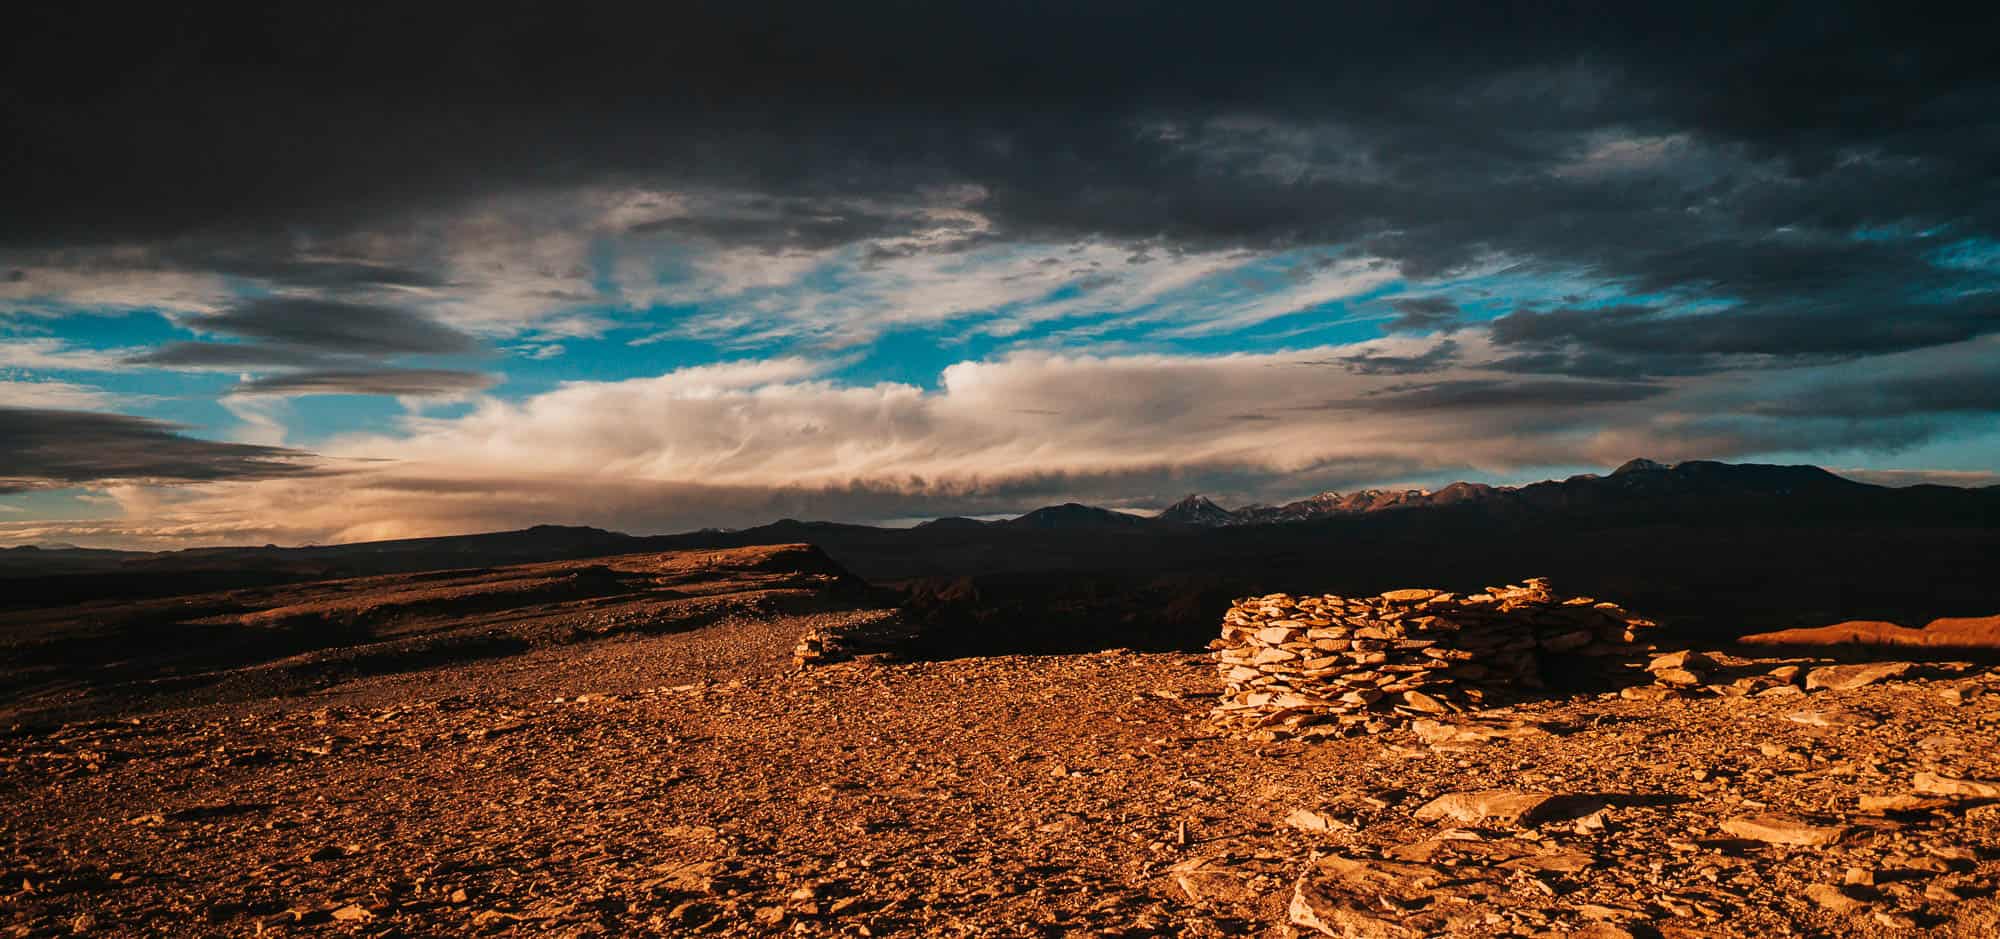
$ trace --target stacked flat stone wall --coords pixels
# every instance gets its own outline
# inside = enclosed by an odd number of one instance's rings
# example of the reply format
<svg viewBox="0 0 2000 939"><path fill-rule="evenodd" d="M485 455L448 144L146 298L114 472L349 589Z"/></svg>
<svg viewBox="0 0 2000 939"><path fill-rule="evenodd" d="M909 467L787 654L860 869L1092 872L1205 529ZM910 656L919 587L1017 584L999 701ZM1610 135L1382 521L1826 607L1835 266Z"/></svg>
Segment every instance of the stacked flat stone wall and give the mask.
<svg viewBox="0 0 2000 939"><path fill-rule="evenodd" d="M1541 665L1548 654L1634 658L1644 631L1655 626L1612 603L1555 594L1544 579L1530 579L1525 585L1491 588L1481 593L1461 595L1426 589L1397 590L1369 597L1267 595L1238 600L1225 616L1221 636L1210 645L1227 688L1212 715L1223 726L1266 740L1381 732L1408 720L1495 705L1542 687Z"/></svg>

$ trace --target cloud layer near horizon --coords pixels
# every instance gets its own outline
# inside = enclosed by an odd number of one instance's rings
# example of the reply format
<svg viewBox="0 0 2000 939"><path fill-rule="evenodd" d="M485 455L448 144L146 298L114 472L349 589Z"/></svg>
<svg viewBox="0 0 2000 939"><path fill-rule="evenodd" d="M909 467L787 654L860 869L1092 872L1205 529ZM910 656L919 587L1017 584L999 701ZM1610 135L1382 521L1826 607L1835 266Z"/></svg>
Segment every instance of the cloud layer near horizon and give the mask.
<svg viewBox="0 0 2000 939"><path fill-rule="evenodd" d="M1265 354L1105 356L1026 352L948 367L934 392L900 382L850 386L824 377L838 363L793 357L684 368L655 378L574 383L515 402L485 398L460 417L407 416L396 433L356 435L329 441L319 476L289 480L256 462L232 480L192 488L148 505L148 518L79 523L0 523L0 535L25 540L343 541L496 529L556 521L648 532L737 525L785 516L851 520L1003 512L1061 497L1153 506L1157 494L1199 490L1239 501L1284 499L1315 490L1458 471L1475 478L1522 468L1581 462L1609 466L1641 453L1665 459L1726 458L1796 447L1801 433L1858 447L1907 446L1939 433L2000 348L1992 339L1918 354L1884 367L1929 375L1944 392L1928 404L1914 403L1908 391L1838 367L1797 371L1782 398L1754 374L1720 373L1656 380L1521 377L1498 369L1505 351L1474 331L1449 338L1399 338ZM1451 347L1453 365L1417 377L1356 363L1418 358ZM1789 413L1824 411L1816 402L1871 397L1895 406L1845 408L1815 425Z"/></svg>

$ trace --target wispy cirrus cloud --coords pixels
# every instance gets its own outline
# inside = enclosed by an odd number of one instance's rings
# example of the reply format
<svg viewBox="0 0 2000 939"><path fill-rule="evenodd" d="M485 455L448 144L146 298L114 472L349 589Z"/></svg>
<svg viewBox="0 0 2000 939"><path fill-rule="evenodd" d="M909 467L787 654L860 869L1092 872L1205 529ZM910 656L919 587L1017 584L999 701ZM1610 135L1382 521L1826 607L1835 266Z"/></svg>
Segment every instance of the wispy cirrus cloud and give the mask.
<svg viewBox="0 0 2000 939"><path fill-rule="evenodd" d="M50 379L20 380L0 378L0 407L77 410L88 409L108 409L125 402L127 398L93 386Z"/></svg>
<svg viewBox="0 0 2000 939"><path fill-rule="evenodd" d="M106 350L76 347L67 340L56 337L0 338L0 367L46 371L81 372L109 372L129 370L132 363L127 361L127 351L117 349Z"/></svg>

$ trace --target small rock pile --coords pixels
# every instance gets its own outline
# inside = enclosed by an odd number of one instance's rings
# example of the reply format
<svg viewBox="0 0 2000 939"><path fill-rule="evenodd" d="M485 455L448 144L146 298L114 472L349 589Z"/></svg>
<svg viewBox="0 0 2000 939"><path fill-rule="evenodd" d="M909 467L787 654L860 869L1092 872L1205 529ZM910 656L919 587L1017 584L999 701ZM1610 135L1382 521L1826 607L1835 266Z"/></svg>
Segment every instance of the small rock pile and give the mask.
<svg viewBox="0 0 2000 939"><path fill-rule="evenodd" d="M839 638L828 631L815 628L804 633L793 650L793 663L799 667L827 664L843 660L848 656Z"/></svg>
<svg viewBox="0 0 2000 939"><path fill-rule="evenodd" d="M795 667L801 669L857 660L881 661L895 656L896 651L915 639L914 627L896 611L873 611L858 615L817 621L799 638L792 651L792 660Z"/></svg>
<svg viewBox="0 0 2000 939"><path fill-rule="evenodd" d="M1221 637L1210 644L1227 688L1211 716L1224 726L1263 740L1341 736L1384 731L1408 720L1486 706L1528 688L1541 688L1540 660L1543 653L1632 657L1640 633L1655 626L1612 603L1555 594L1544 579L1463 596L1430 589L1394 590L1372 597L1266 595L1238 600L1225 616Z"/></svg>
<svg viewBox="0 0 2000 939"><path fill-rule="evenodd" d="M1620 696L1628 700L1647 701L1706 696L1735 697L1785 697L1820 691L1847 691L1910 675L1918 667L1912 662L1882 662L1826 665L1808 670L1800 664L1783 664L1758 672L1759 663L1747 667L1727 665L1717 654L1685 649L1654 656L1645 668L1655 681L1649 685L1631 685L1620 689Z"/></svg>

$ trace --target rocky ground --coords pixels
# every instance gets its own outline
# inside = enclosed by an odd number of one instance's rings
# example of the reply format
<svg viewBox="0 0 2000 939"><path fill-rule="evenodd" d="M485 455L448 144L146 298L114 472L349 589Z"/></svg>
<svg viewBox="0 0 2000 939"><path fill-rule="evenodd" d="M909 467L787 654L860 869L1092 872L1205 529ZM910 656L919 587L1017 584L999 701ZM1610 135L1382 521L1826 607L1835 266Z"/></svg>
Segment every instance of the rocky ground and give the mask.
<svg viewBox="0 0 2000 939"><path fill-rule="evenodd" d="M0 592L0 725L33 725L170 707L296 694L379 673L425 670L609 637L687 631L715 623L817 612L846 629L891 616L879 593L853 578L811 545L795 544L730 549L629 554L578 560L370 576L123 601L112 599L8 610Z"/></svg>
<svg viewBox="0 0 2000 939"><path fill-rule="evenodd" d="M1256 742L1218 732L1206 717L1219 685L1206 655L1121 653L793 666L796 639L866 615L849 609L748 605L682 630L635 630L400 672L363 674L273 696L143 703L67 725L23 722L0 742L0 929L14 935L469 935L1552 936L2000 935L2000 752L2000 670L1936 663L1804 685L1815 660L1716 658L1733 675L1802 665L1747 695L1581 693L1326 742Z"/></svg>

